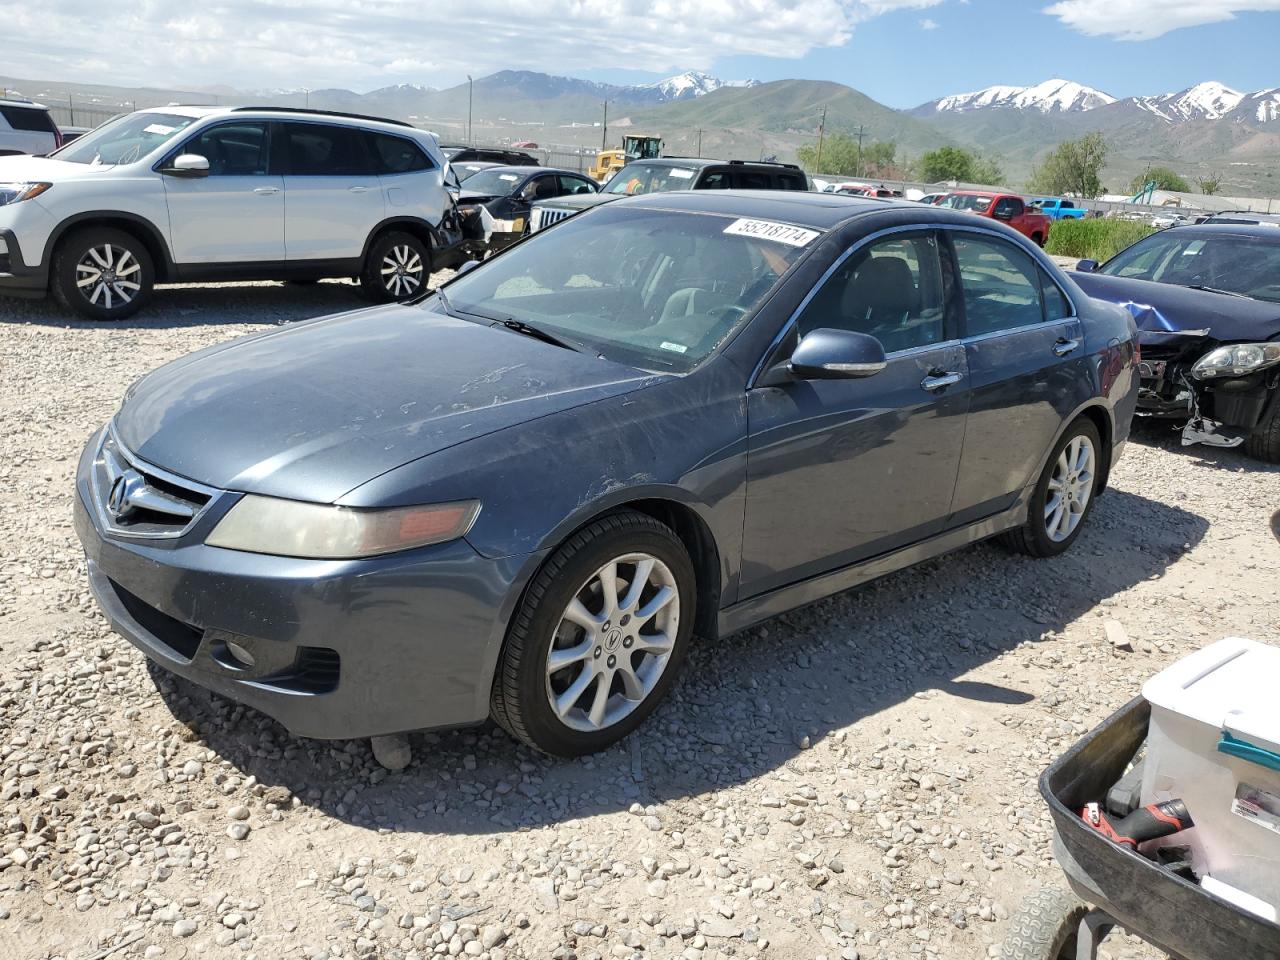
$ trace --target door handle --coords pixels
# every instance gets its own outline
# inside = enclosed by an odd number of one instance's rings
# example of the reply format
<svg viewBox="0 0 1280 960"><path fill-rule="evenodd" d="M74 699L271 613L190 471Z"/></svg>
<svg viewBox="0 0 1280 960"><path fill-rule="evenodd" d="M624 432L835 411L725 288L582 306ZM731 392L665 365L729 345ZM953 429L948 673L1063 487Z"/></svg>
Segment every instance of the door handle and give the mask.
<svg viewBox="0 0 1280 960"><path fill-rule="evenodd" d="M948 386L953 385L961 381L963 375L959 372L944 372L937 374L931 374L925 377L921 382L921 386L925 391L934 392L943 389Z"/></svg>
<svg viewBox="0 0 1280 960"><path fill-rule="evenodd" d="M253 188L253 192L257 195L264 196L274 195L279 193L279 187L273 187L265 186L261 187Z"/></svg>
<svg viewBox="0 0 1280 960"><path fill-rule="evenodd" d="M349 192L356 193L358 194L368 192L370 188L368 186L358 185L356 186L352 186L348 188Z"/></svg>
<svg viewBox="0 0 1280 960"><path fill-rule="evenodd" d="M1069 339L1065 337L1060 337L1056 342L1052 349L1054 354L1059 357L1064 357L1076 350L1080 344L1079 339Z"/></svg>

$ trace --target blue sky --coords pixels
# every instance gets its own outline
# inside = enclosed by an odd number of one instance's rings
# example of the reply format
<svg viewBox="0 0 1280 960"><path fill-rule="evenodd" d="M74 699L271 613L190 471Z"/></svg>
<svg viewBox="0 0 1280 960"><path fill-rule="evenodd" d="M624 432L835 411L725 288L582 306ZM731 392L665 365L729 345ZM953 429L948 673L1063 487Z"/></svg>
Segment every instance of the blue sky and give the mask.
<svg viewBox="0 0 1280 960"><path fill-rule="evenodd" d="M1169 92L1211 79L1245 91L1280 86L1280 0L608 0L594 5L575 0L349 0L146 0L119 16L96 0L45 0L11 5L6 14L3 73L18 78L184 89L225 86L254 90L342 87L360 91L401 83L446 87L508 67L605 80L650 80L697 68L728 79L828 79L848 84L891 106L908 107L934 98L996 84L1030 85L1057 76L1096 87L1116 96Z"/></svg>
<svg viewBox="0 0 1280 960"><path fill-rule="evenodd" d="M848 42L841 46L816 48L799 58L728 56L716 58L708 72L726 79L754 78L764 81L790 78L823 79L847 84L892 107L911 107L943 95L980 89L995 84L1031 85L1055 76L1092 86L1117 97L1178 91L1204 80L1216 80L1238 90L1249 91L1280 86L1280 3L1272 12L1237 12L1232 20L1181 27L1154 38L1133 40L1107 36L1088 36L1043 11L1049 1L975 0L965 3L950 1L923 9L898 9L858 24ZM583 75L603 81L629 82L656 79L658 74L629 71L592 71ZM1143 3L1155 30L1164 18L1158 0ZM1249 4L1220 4L1227 9Z"/></svg>

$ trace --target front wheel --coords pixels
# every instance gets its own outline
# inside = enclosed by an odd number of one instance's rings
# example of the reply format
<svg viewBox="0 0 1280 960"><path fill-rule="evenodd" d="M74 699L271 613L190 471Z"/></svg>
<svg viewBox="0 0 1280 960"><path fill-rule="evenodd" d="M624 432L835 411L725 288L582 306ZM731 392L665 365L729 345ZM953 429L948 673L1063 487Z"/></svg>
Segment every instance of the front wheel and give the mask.
<svg viewBox="0 0 1280 960"><path fill-rule="evenodd" d="M601 750L630 733L651 713L674 681L688 644L695 616L696 584L692 561L672 529L646 515L629 511L600 518L583 528L556 550L532 581L514 617L497 668L490 702L493 718L512 735L539 750L558 756L577 756Z"/></svg>
<svg viewBox="0 0 1280 960"><path fill-rule="evenodd" d="M1246 442L1246 451L1253 458L1271 463L1280 463L1280 398L1275 397L1274 390L1266 413L1249 435Z"/></svg>
<svg viewBox="0 0 1280 960"><path fill-rule="evenodd" d="M92 320L107 321L121 320L135 313L151 298L155 277L153 261L145 245L132 234L111 227L90 227L73 233L60 243L51 263L51 289L58 303Z"/></svg>
<svg viewBox="0 0 1280 960"><path fill-rule="evenodd" d="M359 280L365 295L376 302L402 302L413 298L427 290L430 273L430 252L426 243L417 237L404 232L392 231L377 238L370 247Z"/></svg>
<svg viewBox="0 0 1280 960"><path fill-rule="evenodd" d="M1055 556L1067 550L1079 535L1085 519L1092 508L1097 489L1102 453L1101 441L1096 427L1087 419L1082 418L1072 424L1055 446L1038 482L1028 508L1028 518L1024 526L1003 535L1003 542L1016 551L1040 558Z"/></svg>
<svg viewBox="0 0 1280 960"><path fill-rule="evenodd" d="M1001 947L1000 960L1075 960L1080 923L1089 911L1088 906L1067 890L1043 888L1032 893L1010 921L1008 934Z"/></svg>

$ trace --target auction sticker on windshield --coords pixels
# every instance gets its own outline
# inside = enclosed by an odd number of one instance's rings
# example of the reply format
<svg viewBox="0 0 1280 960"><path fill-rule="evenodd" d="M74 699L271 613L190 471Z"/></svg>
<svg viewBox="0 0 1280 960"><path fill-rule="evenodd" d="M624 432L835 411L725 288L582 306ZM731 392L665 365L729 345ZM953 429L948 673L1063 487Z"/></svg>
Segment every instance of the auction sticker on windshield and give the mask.
<svg viewBox="0 0 1280 960"><path fill-rule="evenodd" d="M724 230L723 233L769 240L803 248L820 235L818 231L801 228L786 224L763 220L747 219L738 219Z"/></svg>

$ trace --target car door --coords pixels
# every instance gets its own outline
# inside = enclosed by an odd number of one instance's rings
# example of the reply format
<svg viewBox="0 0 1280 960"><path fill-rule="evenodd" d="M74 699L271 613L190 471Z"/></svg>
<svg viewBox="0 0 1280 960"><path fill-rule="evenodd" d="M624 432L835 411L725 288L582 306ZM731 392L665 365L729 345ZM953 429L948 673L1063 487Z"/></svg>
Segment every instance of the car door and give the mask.
<svg viewBox="0 0 1280 960"><path fill-rule="evenodd" d="M287 261L358 260L372 231L384 219L386 203L377 170L362 129L346 125L291 121L277 124L283 146L275 153L285 165L285 242Z"/></svg>
<svg viewBox="0 0 1280 960"><path fill-rule="evenodd" d="M205 157L210 164L207 177L162 176L169 217L171 253L176 264L261 263L279 262L285 259L285 199L283 178L270 172L271 124L265 121L233 120L203 128L172 151L157 166L162 172L178 155L191 154Z"/></svg>
<svg viewBox="0 0 1280 960"><path fill-rule="evenodd" d="M983 231L947 230L961 288L962 328L969 381L969 414L955 495L953 524L962 524L1000 511L1011 505L1021 490L1034 479L1042 461L1079 396L1078 384L1089 376L1082 327L1067 296L1030 253L1008 239Z"/></svg>
<svg viewBox="0 0 1280 960"><path fill-rule="evenodd" d="M804 336L820 328L841 328L876 335L885 347L887 363L883 371L862 379L792 381L781 386L755 387L748 391L749 438L741 597L746 598L922 540L941 530L948 516L960 458L968 400L964 354L948 311L937 236L931 229L891 233L852 247L802 305L776 359L784 359Z"/></svg>

